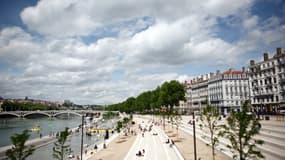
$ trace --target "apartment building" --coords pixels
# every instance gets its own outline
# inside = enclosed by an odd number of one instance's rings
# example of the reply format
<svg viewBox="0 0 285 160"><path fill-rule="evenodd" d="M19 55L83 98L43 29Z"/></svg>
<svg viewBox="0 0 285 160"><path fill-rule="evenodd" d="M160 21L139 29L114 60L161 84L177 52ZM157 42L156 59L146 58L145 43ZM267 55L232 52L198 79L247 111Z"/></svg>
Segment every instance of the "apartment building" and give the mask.
<svg viewBox="0 0 285 160"><path fill-rule="evenodd" d="M188 91L190 93L191 99L188 103L191 104L190 108L196 110L200 110L204 107L206 106L208 98L208 82L210 78L210 74L206 74L195 78L190 81L190 88L188 88L192 90Z"/></svg>
<svg viewBox="0 0 285 160"><path fill-rule="evenodd" d="M284 93L285 89L285 54L281 48L277 48L276 53L270 58L268 53L263 53L263 61L255 63L255 60L250 60L249 71L249 76L251 96L251 102L253 106L255 111L259 113L274 113L283 112L285 107L285 97Z"/></svg>
<svg viewBox="0 0 285 160"><path fill-rule="evenodd" d="M213 106L217 107L220 111L221 113L226 115L231 109L240 110L241 107L244 101L249 99L249 80L248 75L244 67L241 71L237 70L229 69L229 70L222 73L221 74L218 70L216 74L211 73L211 74L208 84L208 95L209 103Z"/></svg>

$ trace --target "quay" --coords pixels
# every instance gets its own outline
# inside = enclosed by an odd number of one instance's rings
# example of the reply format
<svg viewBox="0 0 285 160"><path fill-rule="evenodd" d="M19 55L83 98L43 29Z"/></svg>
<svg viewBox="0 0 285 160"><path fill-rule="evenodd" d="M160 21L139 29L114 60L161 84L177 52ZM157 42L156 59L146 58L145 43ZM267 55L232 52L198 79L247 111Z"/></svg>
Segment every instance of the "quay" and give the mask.
<svg viewBox="0 0 285 160"><path fill-rule="evenodd" d="M26 144L28 146L32 146L32 145L36 148L38 148L51 143L55 142L56 138L56 136L43 136L42 138L38 138L32 139L27 141ZM9 145L9 146L0 147L0 159L4 159L6 156L5 154L7 150L12 148L13 145Z"/></svg>

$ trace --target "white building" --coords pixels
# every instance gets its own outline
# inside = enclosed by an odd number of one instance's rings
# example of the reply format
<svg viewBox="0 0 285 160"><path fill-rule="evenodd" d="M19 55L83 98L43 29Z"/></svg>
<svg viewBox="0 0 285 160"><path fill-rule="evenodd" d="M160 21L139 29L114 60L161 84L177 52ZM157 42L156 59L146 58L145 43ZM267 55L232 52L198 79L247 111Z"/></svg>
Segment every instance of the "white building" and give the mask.
<svg viewBox="0 0 285 160"><path fill-rule="evenodd" d="M208 75L203 75L195 78L191 80L189 86L190 84L189 90L186 92L190 93L190 100L188 100L188 104L190 104L190 108L194 110L200 110L206 106L208 98L208 83L210 76L210 74L206 74Z"/></svg>
<svg viewBox="0 0 285 160"><path fill-rule="evenodd" d="M231 109L239 110L242 105L244 101L249 99L249 82L248 75L244 68L243 69L242 71L238 71L230 69L229 70L222 73L218 72L214 75L212 73L208 83L208 95L209 103L213 106L218 107L221 112L222 113L226 115Z"/></svg>
<svg viewBox="0 0 285 160"><path fill-rule="evenodd" d="M252 59L250 62L249 69L250 75L249 77L250 81L251 97L251 101L255 111L259 113L277 113L285 109L285 97L284 93L285 89L285 54L281 48L277 48L276 54L270 59L268 53L264 53L263 57L263 61L256 63Z"/></svg>

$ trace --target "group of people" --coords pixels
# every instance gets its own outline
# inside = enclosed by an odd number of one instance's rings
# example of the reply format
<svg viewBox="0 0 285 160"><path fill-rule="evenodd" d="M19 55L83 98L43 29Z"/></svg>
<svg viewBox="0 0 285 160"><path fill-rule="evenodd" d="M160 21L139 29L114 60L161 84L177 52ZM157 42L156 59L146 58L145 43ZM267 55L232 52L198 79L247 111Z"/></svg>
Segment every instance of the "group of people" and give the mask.
<svg viewBox="0 0 285 160"><path fill-rule="evenodd" d="M170 148L171 147L174 145L174 141L169 139L168 138L166 142L164 143L169 144L170 144Z"/></svg>

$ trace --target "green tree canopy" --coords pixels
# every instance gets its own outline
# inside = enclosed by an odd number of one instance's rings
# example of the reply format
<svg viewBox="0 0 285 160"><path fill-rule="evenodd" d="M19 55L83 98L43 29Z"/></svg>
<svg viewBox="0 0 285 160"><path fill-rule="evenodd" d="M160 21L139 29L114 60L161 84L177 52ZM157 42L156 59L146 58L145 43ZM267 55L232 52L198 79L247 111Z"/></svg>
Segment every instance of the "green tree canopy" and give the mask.
<svg viewBox="0 0 285 160"><path fill-rule="evenodd" d="M12 136L11 135L11 140L13 145L12 149L7 150L6 155L10 160L25 160L28 156L32 155L32 154L34 151L35 150L33 146L28 146L30 147L25 146L26 141L28 140L30 135L28 134L28 130L24 130L21 134L16 134Z"/></svg>
<svg viewBox="0 0 285 160"><path fill-rule="evenodd" d="M106 110L118 110L118 111L130 113L135 112L150 112L154 110L158 110L161 106L171 106L171 111L173 105L178 105L180 99L181 100L185 100L185 90L183 84L179 83L178 81L172 80L173 81L163 83L162 85L151 91L147 91L140 94L135 98L136 97L131 97L126 100L126 101L108 106Z"/></svg>

